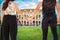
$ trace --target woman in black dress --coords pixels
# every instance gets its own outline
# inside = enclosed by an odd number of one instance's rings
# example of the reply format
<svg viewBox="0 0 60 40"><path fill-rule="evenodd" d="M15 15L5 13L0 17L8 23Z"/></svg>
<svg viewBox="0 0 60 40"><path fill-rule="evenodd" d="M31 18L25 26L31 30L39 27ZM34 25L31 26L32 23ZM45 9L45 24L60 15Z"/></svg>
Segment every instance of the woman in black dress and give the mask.
<svg viewBox="0 0 60 40"><path fill-rule="evenodd" d="M18 10L17 4L13 1L15 0L5 0L2 6L2 10L1 21L2 27L1 25L2 29L1 32L2 36L1 34L1 40L9 40L9 34L10 32L11 40L16 40L17 32L17 22L16 13L20 13L19 8Z"/></svg>

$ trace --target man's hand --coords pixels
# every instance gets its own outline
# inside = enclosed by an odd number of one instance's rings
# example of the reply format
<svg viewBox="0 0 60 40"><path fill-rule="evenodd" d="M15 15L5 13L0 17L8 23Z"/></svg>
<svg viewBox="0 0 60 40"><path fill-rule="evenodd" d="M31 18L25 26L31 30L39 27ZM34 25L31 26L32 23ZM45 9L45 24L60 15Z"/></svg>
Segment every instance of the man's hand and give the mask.
<svg viewBox="0 0 60 40"><path fill-rule="evenodd" d="M60 18L58 18L57 21L58 24L60 24Z"/></svg>
<svg viewBox="0 0 60 40"><path fill-rule="evenodd" d="M27 17L26 16L26 21L29 22L33 22L33 18L34 16L35 15L31 14Z"/></svg>

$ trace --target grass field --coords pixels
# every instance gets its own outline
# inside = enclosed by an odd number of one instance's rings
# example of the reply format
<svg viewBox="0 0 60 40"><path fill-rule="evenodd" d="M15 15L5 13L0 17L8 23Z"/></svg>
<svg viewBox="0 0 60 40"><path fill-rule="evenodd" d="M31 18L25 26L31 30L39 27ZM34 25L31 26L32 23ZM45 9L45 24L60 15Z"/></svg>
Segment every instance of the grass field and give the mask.
<svg viewBox="0 0 60 40"><path fill-rule="evenodd" d="M29 26L18 26L18 31L17 36L17 40L42 40L42 31L41 27L35 26L37 27ZM49 26L48 34L48 38L46 39L51 40L53 39L50 27ZM58 37L59 40L60 40L60 28L57 27Z"/></svg>

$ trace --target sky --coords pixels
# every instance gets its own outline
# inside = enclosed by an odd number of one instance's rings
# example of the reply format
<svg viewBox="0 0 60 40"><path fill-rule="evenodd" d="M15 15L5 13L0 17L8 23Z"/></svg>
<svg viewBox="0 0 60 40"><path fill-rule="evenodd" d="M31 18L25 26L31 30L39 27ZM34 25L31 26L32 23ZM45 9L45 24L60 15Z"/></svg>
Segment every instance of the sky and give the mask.
<svg viewBox="0 0 60 40"><path fill-rule="evenodd" d="M21 9L31 9L35 8L38 2L38 0L15 0L15 1L17 4L20 10ZM5 0L0 0L0 15L1 13L1 8L2 2Z"/></svg>
<svg viewBox="0 0 60 40"><path fill-rule="evenodd" d="M16 2L19 6L20 4L19 9L30 9L35 8L38 2L38 0L21 0Z"/></svg>
<svg viewBox="0 0 60 40"><path fill-rule="evenodd" d="M20 9L35 9L37 5L38 1L39 0L15 0L15 1L17 4L19 8ZM0 14L1 12L1 5L4 0L0 0ZM59 2L60 4L60 0L59 0ZM41 8L42 8L42 7L41 6Z"/></svg>
<svg viewBox="0 0 60 40"><path fill-rule="evenodd" d="M36 8L38 1L39 0L15 0L15 1L18 5L19 9L32 9ZM1 5L4 0L0 0L0 8L1 6ZM59 1L60 3L60 0Z"/></svg>
<svg viewBox="0 0 60 40"><path fill-rule="evenodd" d="M15 0L15 1L19 6L18 5L19 9L28 9L35 8L38 2L38 0ZM1 4L3 0L0 0L0 7L1 5Z"/></svg>
<svg viewBox="0 0 60 40"><path fill-rule="evenodd" d="M38 2L38 0L15 0L15 1L17 4L20 10L21 9L34 9L36 6ZM1 13L1 8L2 2L5 0L0 0L0 15Z"/></svg>

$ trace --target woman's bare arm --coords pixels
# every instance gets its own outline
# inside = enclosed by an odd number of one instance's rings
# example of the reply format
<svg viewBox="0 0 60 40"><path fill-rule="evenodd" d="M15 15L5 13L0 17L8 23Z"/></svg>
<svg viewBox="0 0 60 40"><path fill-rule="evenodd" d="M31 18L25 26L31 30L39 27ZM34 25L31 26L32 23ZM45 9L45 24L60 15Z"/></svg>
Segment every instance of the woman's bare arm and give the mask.
<svg viewBox="0 0 60 40"><path fill-rule="evenodd" d="M2 10L1 18L1 22L2 24L4 14L4 10Z"/></svg>
<svg viewBox="0 0 60 40"><path fill-rule="evenodd" d="M23 17L24 16L22 11L20 11L17 4L15 2L14 5L14 9L16 10L17 14L21 15Z"/></svg>
<svg viewBox="0 0 60 40"><path fill-rule="evenodd" d="M28 19L24 16L23 11L19 10L18 6L15 2L14 7L14 8L18 14L26 20Z"/></svg>

